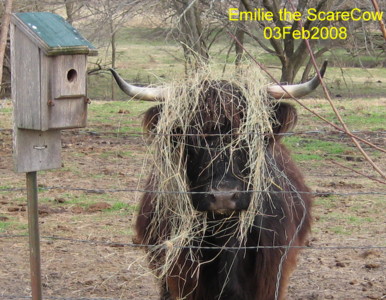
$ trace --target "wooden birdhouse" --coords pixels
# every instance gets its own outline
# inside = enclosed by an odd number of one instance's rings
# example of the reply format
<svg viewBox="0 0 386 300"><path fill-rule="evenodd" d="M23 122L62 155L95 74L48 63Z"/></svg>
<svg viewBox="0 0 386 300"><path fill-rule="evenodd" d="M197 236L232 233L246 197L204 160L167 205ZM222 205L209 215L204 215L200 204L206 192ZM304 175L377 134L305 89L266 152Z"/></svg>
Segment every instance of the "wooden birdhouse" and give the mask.
<svg viewBox="0 0 386 300"><path fill-rule="evenodd" d="M78 31L69 24L61 17L55 14L44 12L18 13L13 14L11 26L11 41L14 45L11 55L12 59L12 76L13 98L16 104L15 111L15 120L18 128L44 131L54 129L61 129L85 127L87 114L86 73L87 55L96 55L97 51L91 44L80 35Z"/></svg>
<svg viewBox="0 0 386 300"><path fill-rule="evenodd" d="M87 55L97 55L97 49L80 35L78 31L69 24L61 17L55 14L44 12L36 12L32 13L16 13L12 15L11 24L11 53L12 95L14 106L14 152L16 171L21 172L28 172L61 167L60 153L61 147L60 130L64 129L86 127L88 98L86 91Z"/></svg>

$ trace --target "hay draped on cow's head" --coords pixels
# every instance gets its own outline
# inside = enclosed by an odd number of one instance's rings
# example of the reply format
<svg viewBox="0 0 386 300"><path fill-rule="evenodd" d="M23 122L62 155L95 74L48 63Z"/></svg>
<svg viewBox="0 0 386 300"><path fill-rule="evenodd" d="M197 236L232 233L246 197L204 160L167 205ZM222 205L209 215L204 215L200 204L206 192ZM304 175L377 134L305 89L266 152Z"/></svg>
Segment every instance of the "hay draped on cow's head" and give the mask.
<svg viewBox="0 0 386 300"><path fill-rule="evenodd" d="M197 210L193 203L187 167L189 151L205 148L211 153L216 153L214 158L224 155L229 158L244 150L246 161L245 168L241 171L250 200L246 208L223 217L223 221L233 220L237 237L242 246L248 231L252 226L256 215L261 213L261 199L270 184L266 169L265 153L268 141L267 136L273 133L272 125L277 121L272 117L273 103L266 94L267 84L262 74L255 68L245 68L242 73L234 74L221 78L210 70L201 71L188 79L174 81L166 93L162 104L151 109L145 114L144 127L149 136L148 151L153 167L151 179L157 192L153 199L154 212L148 232L149 240L159 240L160 245L152 250L152 257L159 257L153 252L162 251L163 263L158 265L158 275L162 277L170 274L182 250L190 246L200 246L205 236L212 232L210 212ZM197 249L191 249L187 258L193 262L197 261ZM168 229L163 233L159 231L167 223ZM215 139L215 144L208 141Z"/></svg>

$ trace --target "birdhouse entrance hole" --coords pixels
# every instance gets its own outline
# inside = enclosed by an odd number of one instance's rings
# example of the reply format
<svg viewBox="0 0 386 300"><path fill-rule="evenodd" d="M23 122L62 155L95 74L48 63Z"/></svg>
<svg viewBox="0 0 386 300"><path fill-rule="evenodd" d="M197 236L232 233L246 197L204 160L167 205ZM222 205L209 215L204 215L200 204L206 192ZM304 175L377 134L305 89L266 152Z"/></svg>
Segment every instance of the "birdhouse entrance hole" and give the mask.
<svg viewBox="0 0 386 300"><path fill-rule="evenodd" d="M77 76L77 71L74 69L70 69L67 73L67 80L70 82L74 82L76 80Z"/></svg>

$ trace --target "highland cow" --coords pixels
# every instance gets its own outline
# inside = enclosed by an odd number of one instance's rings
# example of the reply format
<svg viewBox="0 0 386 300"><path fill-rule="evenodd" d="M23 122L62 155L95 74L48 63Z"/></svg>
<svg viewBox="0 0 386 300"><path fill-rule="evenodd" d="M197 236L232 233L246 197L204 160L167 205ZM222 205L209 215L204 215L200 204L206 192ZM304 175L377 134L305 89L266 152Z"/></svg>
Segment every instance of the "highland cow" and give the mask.
<svg viewBox="0 0 386 300"><path fill-rule="evenodd" d="M312 197L300 171L291 158L289 152L282 142L282 135L293 129L297 121L297 114L293 105L272 99L272 121L270 133L261 138L265 167L260 175L266 189L260 192L258 213L253 216L253 222L242 239L238 233L240 216L250 208L252 196L256 188L246 180L251 172L249 147L247 142L248 136L240 137L239 128L246 117L248 105L260 99L247 99L240 87L225 81L203 81L200 88L197 108L184 132L180 128L172 128L170 134L172 144L184 140L184 145L181 160L186 174L187 190L191 192L190 199L195 210L205 213L207 225L200 241L192 243L180 251L168 273L162 278L160 299L219 300L231 300L281 299L285 298L290 275L295 267L299 246L304 246L311 226L311 211ZM159 195L153 191L160 191L159 182L152 171L146 186L147 192L142 197L136 222L136 242L145 245L163 245L170 237L172 228L166 217L154 227L155 209ZM291 96L300 97L314 90L320 81L315 77L310 81L300 85L284 86L286 92L279 86L269 86L268 91L269 97L278 99ZM116 72L111 70L121 88L132 96L143 99L163 99L163 89L154 88L149 90L132 86L123 81ZM146 132L154 132L163 113L163 103L151 108L145 113L143 123ZM154 253L150 250L152 268L157 269L163 262L163 251ZM322 75L326 66L322 67Z"/></svg>

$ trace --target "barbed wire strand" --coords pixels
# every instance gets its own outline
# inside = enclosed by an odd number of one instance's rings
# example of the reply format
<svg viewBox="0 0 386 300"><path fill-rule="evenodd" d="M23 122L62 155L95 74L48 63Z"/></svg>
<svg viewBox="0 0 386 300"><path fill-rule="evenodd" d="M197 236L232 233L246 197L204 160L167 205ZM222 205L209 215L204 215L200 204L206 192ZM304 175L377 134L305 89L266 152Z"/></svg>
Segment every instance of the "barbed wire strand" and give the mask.
<svg viewBox="0 0 386 300"><path fill-rule="evenodd" d="M240 135L244 135L261 134L254 132L238 133L210 134L175 134L157 133L131 132L109 131L100 131L102 132L94 131L87 131L82 130L78 131L67 131L63 133L66 135L71 135L77 132L77 135L86 134L93 136L104 135L115 135L118 137L127 137L131 136L135 137L146 136L150 135L153 136L206 136L215 136ZM306 135L322 134L327 135L335 134L347 137L347 134L344 132L333 130L325 131L327 130L306 130L308 131L303 131L280 133L274 133L268 135L281 136ZM355 130L350 131L356 134L363 134L382 135L386 134L386 131L371 131ZM12 129L0 129L0 132L12 132Z"/></svg>
<svg viewBox="0 0 386 300"><path fill-rule="evenodd" d="M308 174L305 172L302 173L306 175L306 177L334 177L351 178L362 178L363 180L364 176L362 175L357 175L348 173L346 174L339 174L335 173L329 174L322 173L314 174ZM376 177L374 176L368 176L369 179L376 179ZM14 188L18 191L20 189L18 188ZM7 189L11 189L13 188L8 187ZM1 189L0 187L0 191L1 193ZM9 190L11 191L13 190Z"/></svg>
<svg viewBox="0 0 386 300"><path fill-rule="evenodd" d="M55 190L76 191L80 191L88 193L94 193L101 194L121 192L128 192L132 193L137 192L141 193L162 194L207 194L208 192L181 191L165 191L157 190L135 189L95 189L83 188L61 187L41 187L41 186L37 188L41 191L46 190ZM386 195L386 192L373 191L361 192L348 192L344 193L325 191L306 192L302 191L283 191L251 190L238 191L238 193L256 193L279 194L293 194L295 193L307 195L322 196L344 196L367 195ZM11 188L0 188L0 192L19 192L26 191L26 188ZM218 191L214 191L210 193L214 195L220 195L228 193L226 192Z"/></svg>
<svg viewBox="0 0 386 300"><path fill-rule="evenodd" d="M87 298L83 297L79 298L71 297L56 297L48 296L44 295L44 299L59 300L121 300L123 299L113 298ZM16 299L32 299L32 297L30 296L9 295L8 295L0 295L0 299L7 299L11 300Z"/></svg>
<svg viewBox="0 0 386 300"><path fill-rule="evenodd" d="M386 185L386 181L383 181L373 177L368 176L368 175L358 171L354 169L347 166L341 164L335 161L330 161L332 164L337 165L342 168L344 168L352 172L354 172L360 175L365 178L375 181L382 184Z"/></svg>
<svg viewBox="0 0 386 300"><path fill-rule="evenodd" d="M95 132L89 131L78 132L81 134L83 133L93 135L100 135L104 134L109 135L117 135L117 137L121 137L132 136L136 137L143 136L169 136L173 137L173 136L177 137L186 136L223 136L246 135L254 135L277 136L283 136L306 135L314 135L318 134L331 135L336 134L334 135L339 135L347 137L347 136L344 132L336 131L312 130L307 131L289 132L281 133L263 134L255 132L233 133L211 134L190 134L186 133L182 134L172 133L159 133L153 132L149 133L139 132L127 132L123 133L117 132ZM381 135L386 134L386 131L352 131L353 133L358 134L372 134Z"/></svg>
<svg viewBox="0 0 386 300"><path fill-rule="evenodd" d="M192 245L190 246L178 246L178 248L185 249L193 249L216 250L247 250L270 249L289 249L294 248L298 249L319 250L323 251L326 250L366 250L371 249L386 250L386 246L376 246L372 245L360 246L345 246L341 245L323 246L290 246L286 245L266 246L237 246L233 247L225 246L198 246ZM168 243L169 244L154 244L150 245L133 243L127 243L107 241L86 240L80 239L74 239L65 237L53 236L41 236L41 239L48 240L66 241L68 242L82 244L88 244L100 246L121 247L144 248L170 248L172 244ZM0 234L0 238L10 239L19 238L27 238L30 236L27 234L16 234L12 235L4 234ZM176 245L171 247L177 247Z"/></svg>

